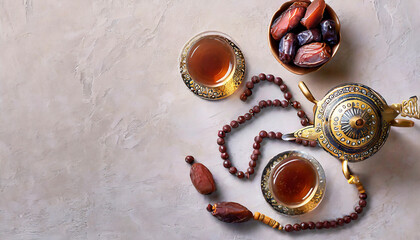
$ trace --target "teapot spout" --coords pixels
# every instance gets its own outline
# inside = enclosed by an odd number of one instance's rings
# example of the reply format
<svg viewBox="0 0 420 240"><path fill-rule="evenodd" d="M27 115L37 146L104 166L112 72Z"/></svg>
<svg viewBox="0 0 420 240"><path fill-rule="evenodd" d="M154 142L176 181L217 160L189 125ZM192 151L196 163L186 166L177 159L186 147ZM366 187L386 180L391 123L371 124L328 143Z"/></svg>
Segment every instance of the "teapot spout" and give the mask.
<svg viewBox="0 0 420 240"><path fill-rule="evenodd" d="M318 138L322 131L316 132L314 126L312 125L310 126L308 126L296 131L293 133L286 134L282 136L282 139L287 141L294 140L298 138L301 139L314 141L318 139Z"/></svg>

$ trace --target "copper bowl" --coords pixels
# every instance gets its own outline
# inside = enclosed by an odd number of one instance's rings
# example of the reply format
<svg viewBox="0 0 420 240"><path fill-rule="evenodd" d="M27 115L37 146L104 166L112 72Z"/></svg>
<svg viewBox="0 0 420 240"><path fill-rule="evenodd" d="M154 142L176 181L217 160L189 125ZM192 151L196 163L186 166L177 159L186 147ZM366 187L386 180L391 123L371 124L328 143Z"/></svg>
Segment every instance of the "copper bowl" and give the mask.
<svg viewBox="0 0 420 240"><path fill-rule="evenodd" d="M318 70L330 61L335 55L339 48L341 40L341 36L340 29L341 27L339 19L337 15L331 7L327 4L324 12L324 16L329 16L329 18L335 21L338 34L338 43L332 47L332 56L328 61L321 65L317 67L307 68L303 67L299 67L293 64L286 64L282 62L279 58L279 41L275 40L271 35L270 31L273 23L289 6L299 0L293 0L285 3L277 10L271 19L270 23L268 27L268 39L270 48L273 55L277 60L285 68L289 71L295 74L301 75L316 71Z"/></svg>

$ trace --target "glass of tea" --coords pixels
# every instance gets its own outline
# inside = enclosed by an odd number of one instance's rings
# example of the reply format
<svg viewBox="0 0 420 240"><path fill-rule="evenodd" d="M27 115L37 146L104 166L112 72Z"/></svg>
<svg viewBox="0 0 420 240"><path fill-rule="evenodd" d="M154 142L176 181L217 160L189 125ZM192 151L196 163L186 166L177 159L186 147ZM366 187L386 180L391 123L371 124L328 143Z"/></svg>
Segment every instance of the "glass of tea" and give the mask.
<svg viewBox="0 0 420 240"><path fill-rule="evenodd" d="M316 208L322 199L325 191L325 174L320 164L311 156L303 152L297 151L288 151L279 154L268 163L264 170L261 184L263 193L267 201L277 210L286 215L297 215L309 212Z"/></svg>
<svg viewBox="0 0 420 240"><path fill-rule="evenodd" d="M232 94L239 86L244 78L245 68L245 61L242 52L234 41L228 35L218 32L204 32L197 35L187 42L181 53L180 64L181 75L185 83L191 91L203 98L213 100L224 98Z"/></svg>

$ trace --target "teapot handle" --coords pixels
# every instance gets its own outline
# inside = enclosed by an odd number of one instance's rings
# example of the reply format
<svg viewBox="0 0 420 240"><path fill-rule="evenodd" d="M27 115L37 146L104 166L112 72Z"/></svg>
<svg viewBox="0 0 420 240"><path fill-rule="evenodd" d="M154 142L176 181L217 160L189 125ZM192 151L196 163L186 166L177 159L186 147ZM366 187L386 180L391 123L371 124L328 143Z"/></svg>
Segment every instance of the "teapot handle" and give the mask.
<svg viewBox="0 0 420 240"><path fill-rule="evenodd" d="M393 104L389 107L391 108L398 112L403 117L408 117L413 118L420 119L420 115L418 102L418 98L417 96L413 96L399 104Z"/></svg>
<svg viewBox="0 0 420 240"><path fill-rule="evenodd" d="M308 100L316 105L318 101L316 100L312 94L309 89L303 81L300 81L298 85L300 89L304 95Z"/></svg>
<svg viewBox="0 0 420 240"><path fill-rule="evenodd" d="M390 122L391 126L400 127L412 127L414 126L414 122L410 120L402 119L395 119Z"/></svg>
<svg viewBox="0 0 420 240"><path fill-rule="evenodd" d="M348 166L348 160L343 160L342 163L342 168L343 174L347 180L349 184L355 184L357 188L360 193L364 193L365 191L365 190L357 175L353 175L353 174L351 171Z"/></svg>

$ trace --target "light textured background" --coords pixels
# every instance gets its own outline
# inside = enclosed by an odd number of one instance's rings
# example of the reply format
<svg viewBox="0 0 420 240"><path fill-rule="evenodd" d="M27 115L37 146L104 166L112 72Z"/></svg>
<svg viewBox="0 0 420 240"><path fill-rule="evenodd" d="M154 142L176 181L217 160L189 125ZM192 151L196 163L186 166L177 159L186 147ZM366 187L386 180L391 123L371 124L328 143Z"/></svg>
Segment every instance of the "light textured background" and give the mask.
<svg viewBox="0 0 420 240"><path fill-rule="evenodd" d="M247 64L247 79L260 72L272 73L283 78L308 114L313 106L298 92L297 81L304 80L319 99L332 87L343 82L360 82L372 87L384 96L390 104L420 93L419 74L419 0L403 0L328 1L338 14L342 23L342 45L334 60L319 72L304 76L297 76L288 72L272 57L267 45L267 25L272 15L284 1L221 1L187 1L83 0L62 1L46 0L0 0L0 198L0 239L275 239L290 239L296 236L307 239L419 239L420 210L417 205L420 194L419 123L411 129L392 128L387 144L374 157L351 166L361 177L370 195L368 211L355 223L336 230L303 232L296 234L284 234L256 222L234 225L225 224L212 217L205 209L208 202L235 201L247 206L252 211L260 211L284 223L306 220L321 220L340 216L351 211L357 199L354 187L347 184L341 173L340 163L321 149L307 149L324 167L327 177L327 193L322 203L313 213L297 218L280 217L264 200L259 187L262 168L271 157L280 152L300 147L288 143L272 142L264 145L263 156L253 181L240 181L232 176L222 167L216 143L216 135L221 126L245 112L260 99L273 99L282 95L279 89L267 84L260 85L248 103L239 101L239 91L225 101L211 102L200 99L190 92L181 80L178 68L178 57L183 44L193 35L206 30L216 30L228 33L243 50ZM262 129L290 132L299 127L295 111L268 110L227 139L234 163L241 169L247 168L253 137ZM192 187L189 177L189 166L183 161L186 154L192 154L213 172L219 190L212 196L202 196Z"/></svg>

